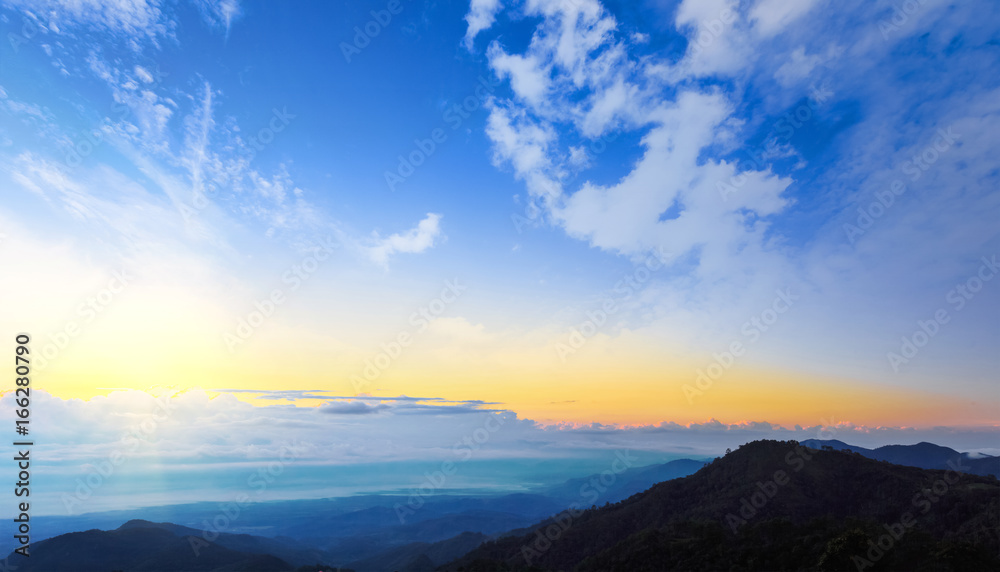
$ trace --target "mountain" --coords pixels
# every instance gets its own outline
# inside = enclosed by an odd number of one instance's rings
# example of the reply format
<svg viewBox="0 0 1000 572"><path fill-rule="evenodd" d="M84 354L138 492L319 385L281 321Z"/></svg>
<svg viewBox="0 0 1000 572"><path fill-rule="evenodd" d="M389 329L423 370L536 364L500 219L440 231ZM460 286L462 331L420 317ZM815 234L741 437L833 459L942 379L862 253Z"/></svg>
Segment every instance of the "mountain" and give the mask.
<svg viewBox="0 0 1000 572"><path fill-rule="evenodd" d="M323 562L343 563L374 556L391 549L415 542L433 543L446 540L467 531L491 534L529 525L566 508L565 502L535 494L518 493L480 497L441 494L425 497L423 505L408 512L404 510L404 524L400 523L396 505L407 507L412 497L397 495L368 495L328 499L261 502L242 507L237 518L231 521L220 541L227 547L242 551L261 551L273 554L292 564ZM225 505L207 502L68 516L47 516L31 528L35 542L63 534L91 529L112 530L132 520L164 522L188 528L180 534L201 534L201 529L209 529ZM237 544L229 544L231 537L240 537L238 533L250 534L260 545L251 550ZM9 536L0 540L0 545L7 554L17 547L16 541ZM273 539L287 550L283 552L264 540Z"/></svg>
<svg viewBox="0 0 1000 572"><path fill-rule="evenodd" d="M180 526L175 533L169 526L145 526L141 523L134 522L111 531L92 530L66 534L31 544L31 557L9 556L8 560L20 572L48 572L68 570L75 572L106 572L118 570L136 572L282 572L295 570L292 565L273 555L241 552L214 543L196 544L197 550L193 549L192 540L201 537L183 534Z"/></svg>
<svg viewBox="0 0 1000 572"><path fill-rule="evenodd" d="M821 440L811 439L800 442L805 446L820 449L825 446L831 447L835 450L848 450L856 452L868 458L901 465L913 466L921 468L946 470L954 469L960 472L984 476L992 475L1000 478L1000 457L962 453L950 448L926 442L922 442L914 445L887 445L874 449L870 449L849 445L838 440Z"/></svg>
<svg viewBox="0 0 1000 572"><path fill-rule="evenodd" d="M480 534L495 534L537 522L537 518L528 521L525 517L508 513L489 511L466 511L402 526L391 527L355 536L334 539L322 545L331 556L333 562L344 562L362 560L381 555L387 551L415 543L435 543L470 531Z"/></svg>
<svg viewBox="0 0 1000 572"><path fill-rule="evenodd" d="M465 532L453 538L435 543L412 543L386 551L376 556L349 563L347 567L358 572L379 572L391 570L401 572L416 572L426 570L433 570L438 566L453 560L467 553L480 545L489 537L477 533Z"/></svg>
<svg viewBox="0 0 1000 572"><path fill-rule="evenodd" d="M336 544L339 539L373 535L388 535L399 539L399 543L420 541L433 542L450 538L464 531L482 532L488 534L507 528L526 525L562 510L565 506L550 498L534 494L511 494L502 496L484 497L429 496L413 503L411 497L402 497L390 505L381 505L345 512L318 510L309 518L281 524L275 527L282 535L307 540L315 544ZM457 529L454 523L460 523L467 528Z"/></svg>
<svg viewBox="0 0 1000 572"><path fill-rule="evenodd" d="M238 552L254 554L268 554L274 556L295 566L301 566L331 561L331 554L301 543L291 538L285 537L271 538L242 534L221 533L207 535L201 530L169 523L155 523L140 519L136 519L125 523L116 530L154 528L168 531L179 537L192 537L202 540L211 538L213 544ZM196 541L196 545L201 546L201 542Z"/></svg>
<svg viewBox="0 0 1000 572"><path fill-rule="evenodd" d="M440 569L467 572L503 570L801 570L1000 570L1000 483L995 478L882 463L852 452L810 449L796 442L755 441L715 461L690 476L664 482L624 501L589 510L565 513L524 534L507 536L488 542Z"/></svg>
<svg viewBox="0 0 1000 572"><path fill-rule="evenodd" d="M575 502L587 501L595 492L600 493L596 503L621 500L660 481L688 474L701 466L702 461L680 460L658 465L635 467L614 475L614 482L603 492L592 486L582 488L594 479L601 488L601 474L572 479L560 484L537 488L527 493L474 495L464 494L437 494L420 499L424 504L411 511L403 509L403 523L397 506L409 507L414 499L408 495L361 495L337 498L258 502L240 508L239 515L226 530L230 533L244 533L259 538L276 538L290 546L289 537L297 539L300 545L295 551L316 550L321 562L346 562L376 556L382 552L412 543L432 543L444 541L466 531L490 535L530 525L559 512ZM221 511L219 502L201 502L64 516L49 516L32 525L32 533L36 541L72 532L95 529L112 530L131 520L166 522L187 526L191 530L208 528ZM18 546L12 537L0 538L0 552L10 552ZM275 552L269 547L264 548L294 565L305 560L297 555Z"/></svg>
<svg viewBox="0 0 1000 572"><path fill-rule="evenodd" d="M410 506L411 496L378 496L253 504L242 511L233 526L204 545L204 532L189 526L133 518L121 525L122 517L143 511L96 514L45 520L50 527L98 523L111 530L86 530L32 543L32 558L10 557L21 570L75 570L157 572L315 571L329 569L317 562L336 563L358 571L509 570L813 569L817 570L858 569L855 557L870 560L863 570L1000 569L1000 482L972 473L977 461L995 462L997 457L976 457L927 443L866 449L839 441L807 441L802 443L766 441L750 443L712 463L687 459L576 478L527 493L488 496L434 495ZM211 522L221 509L216 503L148 508L148 515L172 515L185 524ZM871 541L893 544L883 555ZM937 470L952 461L960 472Z"/></svg>
<svg viewBox="0 0 1000 572"><path fill-rule="evenodd" d="M578 502L585 505L608 502L617 502L643 491L660 482L690 475L704 466L707 462L688 459L680 459L661 464L630 468L620 473L609 472L596 474L581 478L570 479L561 484L542 488L539 492L546 496L561 500L565 503ZM568 504L564 504L560 509L565 509Z"/></svg>

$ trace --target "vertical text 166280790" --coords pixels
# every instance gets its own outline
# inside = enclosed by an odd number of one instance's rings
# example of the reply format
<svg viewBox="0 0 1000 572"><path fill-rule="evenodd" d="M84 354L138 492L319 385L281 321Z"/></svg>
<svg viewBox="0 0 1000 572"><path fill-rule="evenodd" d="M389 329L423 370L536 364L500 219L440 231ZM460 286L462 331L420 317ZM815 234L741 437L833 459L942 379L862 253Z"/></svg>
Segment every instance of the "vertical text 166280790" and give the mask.
<svg viewBox="0 0 1000 572"><path fill-rule="evenodd" d="M30 535L30 505L28 501L30 494L30 448L34 443L29 439L30 415L30 352L29 348L30 336L26 334L18 334L16 338L15 355L15 378L16 390L15 394L16 410L15 430L17 437L13 443L18 452L14 459L17 464L17 477L14 490L17 504L14 521L17 527L14 537L20 545L14 552L29 557Z"/></svg>

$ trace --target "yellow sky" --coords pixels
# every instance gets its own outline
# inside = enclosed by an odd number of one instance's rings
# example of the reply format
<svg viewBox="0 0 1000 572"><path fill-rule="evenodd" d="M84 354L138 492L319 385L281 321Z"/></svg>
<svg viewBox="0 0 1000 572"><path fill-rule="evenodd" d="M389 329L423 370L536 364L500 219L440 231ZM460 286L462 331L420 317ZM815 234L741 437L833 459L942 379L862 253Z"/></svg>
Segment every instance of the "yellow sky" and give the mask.
<svg viewBox="0 0 1000 572"><path fill-rule="evenodd" d="M88 398L118 388L148 390L152 388L191 389L322 390L334 395L414 396L495 402L525 418L543 422L642 424L703 422L713 418L725 423L765 421L790 427L851 422L860 425L922 426L991 423L988 409L954 397L740 364L733 365L709 385L696 385L697 372L711 362L661 352L659 358L630 335L624 340L596 339L562 363L552 344L526 348L524 344L510 345L503 339L486 339L465 344L438 338L418 339L369 382L364 379L366 363L374 354L348 350L331 338L296 336L279 328L261 332L244 351L231 354L211 336L168 337L138 330L128 337L107 329L97 328L77 340L35 375L35 385L63 398ZM274 404L273 400L240 397L251 402ZM322 402L309 400L298 405L315 406Z"/></svg>

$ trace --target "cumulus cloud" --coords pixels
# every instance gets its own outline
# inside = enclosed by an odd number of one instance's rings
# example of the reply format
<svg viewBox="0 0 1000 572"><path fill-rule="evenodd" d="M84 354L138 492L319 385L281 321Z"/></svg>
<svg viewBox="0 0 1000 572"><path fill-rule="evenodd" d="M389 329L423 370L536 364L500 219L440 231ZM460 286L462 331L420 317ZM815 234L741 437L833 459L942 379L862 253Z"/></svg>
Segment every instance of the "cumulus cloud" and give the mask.
<svg viewBox="0 0 1000 572"><path fill-rule="evenodd" d="M787 202L780 196L790 181L765 172L752 171L742 175L740 190L728 193L737 174L735 165L720 161L698 162L700 151L715 141L715 134L730 112L729 104L717 94L683 93L674 106L661 110L654 116L656 124L643 139L645 152L632 171L617 184L607 187L586 183L553 211L570 235L586 239L598 247L631 255L639 254L659 247L683 254L697 247L706 247L702 255L707 257L715 248L737 255L750 246L760 247L764 225L743 214L749 211L761 217L779 212ZM676 218L661 221L659 216L676 202L685 205Z"/></svg>
<svg viewBox="0 0 1000 572"><path fill-rule="evenodd" d="M515 97L489 100L486 133L492 142L494 164L510 168L547 210L548 218L571 235L604 250L636 258L652 251L669 252L676 261L694 256L698 279L715 285L717 297L727 300L740 293L738 288L719 289L734 273L753 283L745 292L767 292L775 284L761 269L772 271L785 263L768 245L769 218L787 209L789 180L761 166L752 169L740 168L732 161L713 157L709 150L730 148L737 129L737 102L721 89L690 86L679 79L706 71L693 69L687 57L674 66L653 56L632 57L635 39L620 33L615 18L596 0L576 2L531 2L524 6L525 13L541 19L524 53L511 53L496 39L486 53L490 64L499 77L508 79ZM592 140L608 132L640 132L640 156L614 184L597 184L581 177L570 186L569 175L601 160L587 155L572 139ZM685 3L678 8L676 20L682 28L731 10L734 21L740 17L735 2ZM712 64L714 70L737 68L740 62ZM715 48L730 58L734 44ZM729 42L743 42L735 31Z"/></svg>
<svg viewBox="0 0 1000 572"><path fill-rule="evenodd" d="M467 31L463 40L466 48L471 50L475 39L479 32L488 29L493 25L497 13L501 8L501 0L471 0L469 12L465 18L468 25Z"/></svg>
<svg viewBox="0 0 1000 572"><path fill-rule="evenodd" d="M996 181L995 164L982 151L992 147L996 82L970 85L958 78L982 68L966 51L952 51L946 64L897 47L922 35L942 50L956 40L986 46L990 36L982 17L997 10L982 3L961 7L927 3L902 26L885 28L892 10L858 1L839 7L823 2L684 0L674 10L672 23L688 42L682 54L667 54L625 28L596 0L569 2L537 0L517 8L535 25L530 44L513 49L496 33L485 56L495 73L509 82L511 96L491 99L485 133L492 143L493 161L521 181L545 214L540 219L598 248L635 259L654 248L673 253L677 272L648 286L656 318L638 325L646 334L669 336L682 323L687 338L727 343L726 337L778 288L791 288L809 298L785 322L788 334L768 334L767 359L796 361L809 341L821 339L797 365L812 371L861 359L843 354L833 361L828 354L835 345L853 345L850 355L866 355L863 366L845 367L843 373L884 372L885 355L919 317L911 309L943 295L903 275L924 273L918 260L931 250L939 259L972 261L997 246L997 231L983 222L998 212L985 181ZM858 208L868 205L935 136L936 128L963 125L971 138L943 152L933 168L906 188L921 201L896 200L893 212L854 246L846 243L842 224L856 222ZM931 270L942 283L963 278L956 265L942 265ZM615 147L615 162L579 149L592 148ZM960 334L971 347L985 323ZM933 388L932 377L955 375L945 366L921 382ZM883 297L889 283L895 298L888 304ZM596 138L614 133L614 145ZM844 323L846 313L857 316L855 322ZM857 28L858 19L874 24Z"/></svg>
<svg viewBox="0 0 1000 572"><path fill-rule="evenodd" d="M370 259L377 264L386 267L391 256L397 253L421 253L434 246L435 242L441 235L440 222L442 215L429 212L414 228L404 233L393 234L384 238L375 233L372 241L373 245L367 247L366 251Z"/></svg>

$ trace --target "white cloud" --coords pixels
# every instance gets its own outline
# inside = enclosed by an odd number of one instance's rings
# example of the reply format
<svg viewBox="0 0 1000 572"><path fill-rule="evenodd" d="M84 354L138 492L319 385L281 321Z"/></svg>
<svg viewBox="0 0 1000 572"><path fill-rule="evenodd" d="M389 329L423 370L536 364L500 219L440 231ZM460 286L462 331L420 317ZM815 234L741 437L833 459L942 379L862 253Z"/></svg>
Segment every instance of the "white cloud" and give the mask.
<svg viewBox="0 0 1000 572"><path fill-rule="evenodd" d="M743 67L750 52L746 35L746 26L736 0L712 0L706 1L684 0L676 10L675 24L679 30L686 30L689 41L686 54L672 79L679 82L687 79L686 75L701 76L719 73L728 74L738 70Z"/></svg>
<svg viewBox="0 0 1000 572"><path fill-rule="evenodd" d="M176 222L179 213L170 209L168 205L154 198L143 188L120 173L107 167L98 167L93 170L71 172L66 166L43 158L30 152L25 152L18 156L9 169L13 177L28 189L43 196L51 204L59 206L77 220L92 226L96 232L105 233L112 230L111 235L132 245L145 244L159 241L160 232L166 235L171 222Z"/></svg>
<svg viewBox="0 0 1000 572"><path fill-rule="evenodd" d="M494 163L500 165L509 161L518 176L526 180L530 191L534 194L543 196L552 192L545 173L551 166L550 153L556 138L555 132L550 125L530 117L525 111L511 104L504 105L492 100L486 104L490 112L485 131L494 144Z"/></svg>
<svg viewBox="0 0 1000 572"><path fill-rule="evenodd" d="M526 101L534 105L540 105L544 103L550 89L549 72L535 56L523 56L506 54L497 44L491 44L488 53L493 68L500 79L509 78L512 88L517 95Z"/></svg>
<svg viewBox="0 0 1000 572"><path fill-rule="evenodd" d="M321 407L320 412L333 415L361 415L377 413L389 409L389 405L382 403L374 404L370 404L360 400L353 401L331 401Z"/></svg>
<svg viewBox="0 0 1000 572"><path fill-rule="evenodd" d="M782 211L789 202L781 195L792 181L764 171L737 172L735 165L701 156L711 146L732 145L734 106L722 92L679 87L672 103L662 95L672 87L657 74L660 63L651 57L642 61L629 58L629 46L616 36L617 22L596 1L578 2L533 2L524 7L527 14L544 16L524 55L508 53L494 43L487 55L500 76L509 78L517 98L490 100L486 132L493 143L494 160L498 165L509 164L533 196L542 198L551 216L569 235L589 241L593 246L632 257L657 249L682 257L696 252L700 278L715 285L734 272L756 274L755 268L773 268L782 264L766 243L767 217ZM578 146L561 146L560 133L573 131L586 138L594 138L616 128L643 129L642 155L615 184L597 185L586 180L573 188L563 188L566 174L580 169L588 159ZM731 1L681 5L677 20L694 24L737 7ZM659 216L676 203L684 206L679 217L661 221ZM538 85L534 77L544 77L555 97L545 99ZM763 284L746 290L765 291ZM726 297L736 292L726 288ZM511 65L531 61L531 65Z"/></svg>
<svg viewBox="0 0 1000 572"><path fill-rule="evenodd" d="M491 66L498 77L509 79L515 94L535 112L548 119L580 119L589 113L593 116L588 121L588 135L598 135L614 116L624 112L624 94L609 90L609 86L620 85L622 74L628 73L632 66L626 57L623 45L614 41L615 19L595 0L582 0L577 2L545 1L528 2L524 7L525 15L543 18L524 54L511 54L497 41L492 42L486 53ZM567 94L590 88L596 93L582 101L572 101Z"/></svg>
<svg viewBox="0 0 1000 572"><path fill-rule="evenodd" d="M672 278L647 286L655 318L640 326L644 334L719 345L729 341L707 333L734 330L779 288L793 287L809 297L783 324L786 334L767 334L774 348L754 350L773 363L794 363L805 370L884 380L885 356L920 317L912 309L944 295L904 276L925 275L926 252L937 252L935 260L974 260L997 249L997 230L984 222L997 214L995 195L985 191L995 179L995 162L981 153L997 146L983 131L995 122L995 83L973 83L955 91L956 78L986 65L959 50L944 60L901 54L895 44L920 35L943 55L959 36L966 45L986 45L991 37L983 16L996 10L981 4L957 8L929 4L884 39L876 23L892 14L888 8L857 2L841 8L824 2L685 0L676 8L674 24L689 41L685 55L677 61L635 43L596 2L564 3L539 1L526 4L524 14L540 18L529 45L518 52L502 46L499 34L486 55L499 76L509 79L515 97L492 99L486 129L497 165L509 167L545 211L541 218L602 249L634 258L658 246L678 257L680 267ZM899 174L900 165L925 149L934 127L955 123L971 135L935 164L906 197L937 187L940 192L917 202L901 197L852 253L841 227ZM642 136L628 163L616 165L581 151L579 142L610 131ZM973 360L986 328L985 317L940 346ZM764 147L764 163L747 170L719 157ZM964 279L961 265L943 264L934 267L937 283ZM965 366L953 359L918 384L932 390L935 380ZM825 221L831 212L848 212L827 228L807 232L801 221ZM789 112L810 117L791 130L796 139L810 138L808 146L789 138ZM600 183L588 179L588 164L603 165ZM966 389L987 382L970 367ZM743 100L750 85L760 102ZM777 177L766 164L772 162L783 170ZM854 27L857 20L873 22L873 26ZM821 91L826 102L812 105ZM832 356L835 346L851 347ZM890 283L893 301L884 300ZM608 182L608 170L621 174ZM679 216L659 220L668 211Z"/></svg>
<svg viewBox="0 0 1000 572"><path fill-rule="evenodd" d="M815 72L816 67L826 63L838 57L843 50L835 46L830 46L825 53L815 53L807 55L804 47L800 47L791 52L787 61L778 68L774 75L775 79L784 87L792 87L806 79Z"/></svg>
<svg viewBox="0 0 1000 572"><path fill-rule="evenodd" d="M441 214L429 213L420 221L416 227L402 234L393 234L382 239L376 232L374 239L374 245L367 247L366 251L370 259L383 267L387 266L389 257L396 253L421 253L434 246L435 242L441 234L440 224Z"/></svg>
<svg viewBox="0 0 1000 572"><path fill-rule="evenodd" d="M136 51L141 49L142 43L147 42L157 45L160 39L172 35L175 24L167 19L162 10L162 3L158 0L4 0L8 5L44 15L48 23L47 27L57 33L64 33L75 27L82 27L107 33L113 35Z"/></svg>
<svg viewBox="0 0 1000 572"><path fill-rule="evenodd" d="M687 32L689 42L685 57L672 75L673 81L685 81L689 76L732 75L748 75L756 66L756 60L776 51L769 49L777 36L786 33L799 37L802 33L792 33L790 27L810 12L817 3L813 0L760 0L747 10L736 0L684 0L677 9L675 23L678 29Z"/></svg>
<svg viewBox="0 0 1000 572"><path fill-rule="evenodd" d="M792 24L813 8L817 4L817 0L759 0L750 11L749 18L754 23L755 31L762 36L773 36Z"/></svg>
<svg viewBox="0 0 1000 572"><path fill-rule="evenodd" d="M672 422L632 427L594 423L543 425L480 402L456 402L433 397L331 397L320 408L283 405L253 406L227 393L213 395L196 389L180 393L165 392L158 398L141 391L116 391L87 400L61 400L42 391L33 392L33 435L47 446L45 459L40 461L47 478L31 491L37 514L67 514L63 494L73 497L79 483L114 457L116 465L87 496L72 506L74 514L94 510L122 508L135 500L121 497L124 491L191 501L218 501L219 490L206 487L182 498L188 482L236 472L253 472L260 463L273 461L291 448L295 451L295 466L329 467L383 462L456 460L454 446L485 426L492 427L488 447L477 448L471 462L494 459L598 458L619 449L692 457L713 457L754 439L836 438L852 444L869 447L892 443L915 443L925 439L962 450L985 448L995 443L997 429L863 427L830 419L829 426L787 428L765 422L721 423L715 420L684 425ZM318 490L308 481L313 475L298 475L291 466L282 477L283 487L293 498L324 497L367 490L364 477ZM400 482L383 485L387 488L419 485L421 473L399 475ZM0 397L0 413L12 419L15 397L12 392ZM496 486L523 486L523 482L505 482L501 479ZM171 479L148 478L169 472Z"/></svg>
<svg viewBox="0 0 1000 572"><path fill-rule="evenodd" d="M594 246L634 256L658 247L682 255L699 246L707 248L706 255L718 248L729 251L735 256L745 256L744 249L751 244L760 245L764 225L754 222L743 213L750 211L761 217L779 212L786 203L780 196L790 182L765 173L751 172L744 175L746 181L737 189L731 182L737 173L734 166L723 162L709 161L699 164L699 152L714 141L716 131L732 110L721 96L683 92L675 105L651 114L650 118L656 125L642 141L646 151L633 170L616 185L604 187L586 183L576 192L566 198L564 207L555 210L554 215L571 235L588 239ZM676 201L686 206L677 219L662 221L658 217Z"/></svg>
<svg viewBox="0 0 1000 572"><path fill-rule="evenodd" d="M134 68L135 75L144 83L148 84L154 81L152 74L147 70L141 66L137 65Z"/></svg>
<svg viewBox="0 0 1000 572"><path fill-rule="evenodd" d="M95 51L90 51L85 59L92 73L107 84L114 102L111 107L115 115L106 117L102 128L111 127L134 144L155 153L165 153L168 147L168 124L174 113L174 109L166 99L159 96L155 90L163 87L147 82L146 77L155 80L144 67L134 66L132 70L120 69L108 63ZM140 89L140 81L144 88Z"/></svg>
<svg viewBox="0 0 1000 572"><path fill-rule="evenodd" d="M232 23L242 16L242 9L238 0L195 0L201 13L203 20L211 26L220 27L225 29L225 36L228 40Z"/></svg>
<svg viewBox="0 0 1000 572"><path fill-rule="evenodd" d="M170 18L170 10L164 10L163 0L3 0L8 6L28 11L45 30L58 34L71 34L76 27L108 34L135 52L141 51L148 45L158 49L162 39L173 37L178 23ZM224 28L227 38L232 23L243 14L238 0L195 0L205 22L211 26Z"/></svg>
<svg viewBox="0 0 1000 572"><path fill-rule="evenodd" d="M463 41L467 49L471 50L476 37L481 31L489 29L493 25L496 15L501 9L501 0L471 0L469 11L465 18L468 25L467 31Z"/></svg>
<svg viewBox="0 0 1000 572"><path fill-rule="evenodd" d="M582 146L571 146L569 149L569 157L568 159L571 166L578 168L584 168L590 165L590 158L586 149Z"/></svg>

